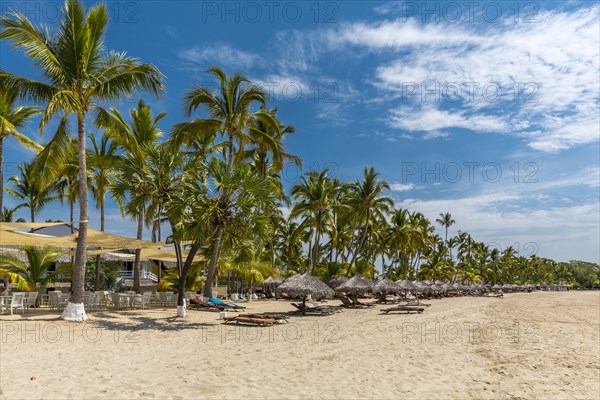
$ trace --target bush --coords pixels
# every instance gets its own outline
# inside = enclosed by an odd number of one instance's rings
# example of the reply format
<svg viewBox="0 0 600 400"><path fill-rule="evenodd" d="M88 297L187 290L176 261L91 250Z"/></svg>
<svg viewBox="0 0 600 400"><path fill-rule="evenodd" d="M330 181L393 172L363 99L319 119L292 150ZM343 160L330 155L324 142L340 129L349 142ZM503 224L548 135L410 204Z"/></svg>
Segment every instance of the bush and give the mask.
<svg viewBox="0 0 600 400"><path fill-rule="evenodd" d="M117 287L117 282L120 277L120 268L118 264L114 262L110 262L100 261L100 290L113 290ZM90 290L95 288L96 268L96 262L89 262L86 267L86 273L85 280L86 288Z"/></svg>

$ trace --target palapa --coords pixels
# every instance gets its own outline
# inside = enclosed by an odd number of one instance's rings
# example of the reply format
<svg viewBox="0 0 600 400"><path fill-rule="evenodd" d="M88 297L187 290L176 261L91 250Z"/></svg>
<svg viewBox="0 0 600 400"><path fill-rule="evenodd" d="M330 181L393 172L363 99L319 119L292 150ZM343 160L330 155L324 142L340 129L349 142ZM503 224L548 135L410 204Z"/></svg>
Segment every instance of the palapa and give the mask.
<svg viewBox="0 0 600 400"><path fill-rule="evenodd" d="M284 293L294 296L300 296L302 300L302 313L306 314L306 300L307 296L315 297L316 299L327 298L332 298L334 295L334 291L317 278L307 273L303 274L295 275L286 279L282 284L277 287L276 292L278 296Z"/></svg>
<svg viewBox="0 0 600 400"><path fill-rule="evenodd" d="M340 292L358 294L363 294L372 291L373 285L372 287L372 282L358 275L356 275L350 279L346 282L339 286L335 288L335 291Z"/></svg>
<svg viewBox="0 0 600 400"><path fill-rule="evenodd" d="M401 289L399 285L396 283L386 278L384 278L374 283L373 288L373 293L393 293L397 292Z"/></svg>
<svg viewBox="0 0 600 400"><path fill-rule="evenodd" d="M318 299L321 298L330 298L334 296L334 291L317 278L307 273L303 274L295 275L286 279L276 290L278 295L282 293L285 293L292 296L300 296L304 298L309 295Z"/></svg>

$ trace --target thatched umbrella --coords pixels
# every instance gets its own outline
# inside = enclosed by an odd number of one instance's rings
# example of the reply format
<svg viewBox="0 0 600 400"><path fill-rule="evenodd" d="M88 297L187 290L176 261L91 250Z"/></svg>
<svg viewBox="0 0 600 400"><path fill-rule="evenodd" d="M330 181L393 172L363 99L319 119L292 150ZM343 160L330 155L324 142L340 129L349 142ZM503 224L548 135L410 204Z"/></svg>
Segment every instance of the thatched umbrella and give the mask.
<svg viewBox="0 0 600 400"><path fill-rule="evenodd" d="M416 291L422 293L427 293L431 290L428 284L424 282L418 281L417 282L413 282Z"/></svg>
<svg viewBox="0 0 600 400"><path fill-rule="evenodd" d="M399 285L392 281L386 278L384 278L379 280L374 283L372 289L373 293L390 293L397 292L399 288L400 289Z"/></svg>
<svg viewBox="0 0 600 400"><path fill-rule="evenodd" d="M379 280L373 284L372 289L373 293L378 293L382 294L398 292L400 288L398 284L386 278L384 278Z"/></svg>
<svg viewBox="0 0 600 400"><path fill-rule="evenodd" d="M363 294L372 291L372 282L366 279L359 276L360 275L356 275L350 279L346 282L335 288L335 292L342 292L355 294L359 294L359 293Z"/></svg>
<svg viewBox="0 0 600 400"><path fill-rule="evenodd" d="M306 296L311 295L318 299L323 298L330 298L334 296L334 291L317 278L307 273L303 274L295 275L286 279L282 284L277 287L276 292L279 296L284 293L294 296L299 296L302 298L303 314L305 314L306 305L305 307Z"/></svg>
<svg viewBox="0 0 600 400"><path fill-rule="evenodd" d="M327 283L328 286L332 288L335 288L348 281L349 279L350 278L343 276L339 276L341 277L334 277L330 279Z"/></svg>
<svg viewBox="0 0 600 400"><path fill-rule="evenodd" d="M400 280L395 283L401 288L407 291L414 291L415 289L415 287L412 282L411 282L407 280Z"/></svg>

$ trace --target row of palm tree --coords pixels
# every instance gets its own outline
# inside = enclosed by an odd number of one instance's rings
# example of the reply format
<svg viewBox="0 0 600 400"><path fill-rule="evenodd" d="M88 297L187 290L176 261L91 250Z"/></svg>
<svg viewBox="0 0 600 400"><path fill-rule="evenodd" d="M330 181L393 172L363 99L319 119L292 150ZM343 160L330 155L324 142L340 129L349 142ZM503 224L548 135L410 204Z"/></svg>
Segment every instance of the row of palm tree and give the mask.
<svg viewBox="0 0 600 400"><path fill-rule="evenodd" d="M176 249L177 268L168 272L159 285L179 292L178 304L183 315L185 288L203 288L204 296L210 296L213 281L226 278L230 285L251 287L270 275L309 272L325 279L340 275L360 274L373 277L379 264L384 274L391 277L496 282L569 279L548 260L531 257L525 262L510 248L501 253L476 242L465 232L449 238L448 230L455 222L447 212L437 220L445 230L444 240L436 234L434 226L423 214L395 208L393 199L386 194L390 187L373 167L365 168L362 178L349 183L330 178L327 170L307 172L287 195L280 174L286 162L302 163L300 158L287 152L284 139L296 130L280 121L277 108L268 107L266 91L240 74L228 75L217 66L207 71L218 84L216 90L203 86L192 87L182 99L189 119L163 131L164 113L156 112L141 99L127 116L107 105L146 91L158 96L164 91L163 76L157 68L121 53L104 51L104 35L108 21L107 7L101 3L86 10L78 0L66 0L60 25L53 31L33 25L24 15L18 13L0 20L0 37L25 53L42 74L39 81L0 70L0 141L10 135L39 152L31 162L23 165L7 191L31 211L31 219L50 200L68 201L72 222L76 203L79 207L78 227L79 237L74 261L71 304L83 303L88 217L88 191L92 194L100 211L100 227L105 230L104 209L108 195L116 201L124 217L137 221L137 237L141 239L145 228L150 228L153 240L165 240ZM53 118L58 121L52 138L41 147L18 131L36 114L41 114L40 131L44 132ZM140 252L135 257L134 289L139 291ZM286 217L281 210L284 204L292 210ZM17 106L19 100L38 106ZM163 224L169 225L169 235L163 234ZM198 254L204 261L194 262Z"/></svg>

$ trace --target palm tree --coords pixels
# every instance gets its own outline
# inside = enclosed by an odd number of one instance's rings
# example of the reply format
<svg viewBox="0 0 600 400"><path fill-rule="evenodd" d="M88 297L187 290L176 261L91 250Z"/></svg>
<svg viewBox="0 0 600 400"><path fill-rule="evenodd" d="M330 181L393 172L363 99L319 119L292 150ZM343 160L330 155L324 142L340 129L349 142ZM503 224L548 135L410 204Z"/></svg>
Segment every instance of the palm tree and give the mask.
<svg viewBox="0 0 600 400"><path fill-rule="evenodd" d="M315 231L314 240L311 240L311 246L312 254L309 254L311 273L313 276L319 259L319 254L321 235L324 231L326 226L332 222L332 213L335 203L335 187L327 176L328 170L320 172L311 171L301 178L301 182L297 184L292 188L291 193L298 202L294 204L290 215L292 218L303 217L302 227L312 227Z"/></svg>
<svg viewBox="0 0 600 400"><path fill-rule="evenodd" d="M452 217L449 211L445 213L441 213L439 214L440 218L436 218L436 222L443 226L445 229L445 240L447 243L448 239L448 231L449 227L455 223L455 221Z"/></svg>
<svg viewBox="0 0 600 400"><path fill-rule="evenodd" d="M96 207L100 209L100 231L105 232L105 210L106 194L109 188L113 183L113 174L118 162L117 149L116 142L110 140L109 136L105 134L101 136L99 144L94 135L90 133L89 137L93 146L93 150L88 156L92 172L92 193L96 201ZM94 286L96 291L100 290L101 280L101 270L100 266L101 260L100 255L96 255L96 273Z"/></svg>
<svg viewBox="0 0 600 400"><path fill-rule="evenodd" d="M256 241L265 240L269 223L268 218L257 211L274 201L274 187L268 182L255 175L249 165L241 165L231 170L221 159L213 158L207 166L207 175L209 179L206 184L207 194L199 197L192 209L192 221L196 222L196 227L192 229L193 234L197 237L205 234L207 226L210 231L211 245L210 255L204 290L205 297L211 297L212 283L215 275L221 244L225 234L231 239L242 238L252 232Z"/></svg>
<svg viewBox="0 0 600 400"><path fill-rule="evenodd" d="M16 206L14 210L27 207L30 211L31 222L35 222L35 214L41 210L47 203L59 199L59 196L54 194L56 187L51 183L35 174L32 163L26 163L21 166L17 166L20 175L9 178L9 182L13 184L14 188L7 188L5 189L9 195L22 202L22 203Z"/></svg>
<svg viewBox="0 0 600 400"><path fill-rule="evenodd" d="M27 106L16 107L17 96L16 92L0 88L0 210L3 210L3 194L4 190L3 167L3 148L4 140L9 137L13 137L26 147L31 148L38 151L42 149L40 145L23 134L19 132L20 128L24 127L27 122L36 114L42 112L37 107Z"/></svg>
<svg viewBox="0 0 600 400"><path fill-rule="evenodd" d="M205 136L213 137L218 132L227 137L228 143L228 153L227 158L229 169L233 166L235 158L238 154L241 161L245 155L245 145L254 142L258 136L267 143L273 138L252 123L253 119L260 120L262 124L278 131L281 126L268 109L262 108L254 112L250 111L254 105L266 105L266 94L263 89L256 85L252 85L246 77L238 74L228 77L223 70L214 66L206 71L218 78L219 88L216 92L204 86L193 87L187 94L185 100L186 109L189 115L198 108L204 108L210 118L204 119L196 119L188 123L179 124L175 130L176 141L180 143L190 142L190 138L197 138ZM253 124L253 138L246 130ZM235 146L237 141L238 147L237 152ZM270 148L275 149L275 145Z"/></svg>
<svg viewBox="0 0 600 400"><path fill-rule="evenodd" d="M165 117L167 113L160 113L153 115L149 106L143 100L139 100L136 108L130 110L130 121L129 125L119 111L115 109L105 110L98 110L95 122L97 126L104 129L108 137L112 138L124 152L118 167L119 171L116 178L116 183L111 190L121 207L122 213L137 219L138 224L137 233L137 238L142 240L148 197L140 198L140 194L148 195L148 191L140 187L146 185L142 173L146 164L146 152L157 144L163 133L158 124ZM134 290L140 291L140 250L137 249L134 264ZM137 200L126 202L127 194L136 196ZM115 155L109 158L116 163ZM138 179L130 179L133 173Z"/></svg>
<svg viewBox="0 0 600 400"><path fill-rule="evenodd" d="M4 29L0 33L0 39L8 40L15 48L24 50L45 79L45 83L0 70L0 85L4 85L8 90L15 91L22 97L45 103L45 108L40 127L44 128L57 112L62 112L61 125L66 125L71 114L77 117L79 176L79 238L76 249L71 302L63 314L64 319L86 320L83 304L87 242L88 210L88 198L86 152L86 117L89 112L99 107L99 102L120 100L125 96L129 97L141 89L152 90L157 96L163 89L161 73L152 65L140 63L137 59L115 52L106 53L104 47L104 36L109 17L107 6L103 4L93 5L86 13L83 5L77 0L67 0L62 11L62 20L54 36L48 29L34 26L25 15L18 13L1 19L0 26Z"/></svg>
<svg viewBox="0 0 600 400"><path fill-rule="evenodd" d="M50 271L58 257L58 253L54 248L48 247L41 248L30 246L25 246L20 249L24 252L27 259L27 263L23 262L16 254L0 254L0 275L5 275L9 276L12 282L16 283L18 290L29 291L36 291L55 281L64 275L68 268Z"/></svg>
<svg viewBox="0 0 600 400"><path fill-rule="evenodd" d="M283 221L275 230L273 239L275 247L279 256L278 262L284 268L288 268L292 267L296 268L300 267L302 251L302 242L301 237L302 231L296 222L294 222L293 218L289 218Z"/></svg>
<svg viewBox="0 0 600 400"><path fill-rule="evenodd" d="M350 263L352 265L363 247L368 235L369 229L376 219L385 219L385 215L393 208L393 199L382 195L384 191L389 190L389 183L378 179L379 174L375 170L373 166L369 169L365 168L362 182L357 181L351 186L350 193L349 204L353 209L356 214L356 225L362 225L362 233L358 241Z"/></svg>

